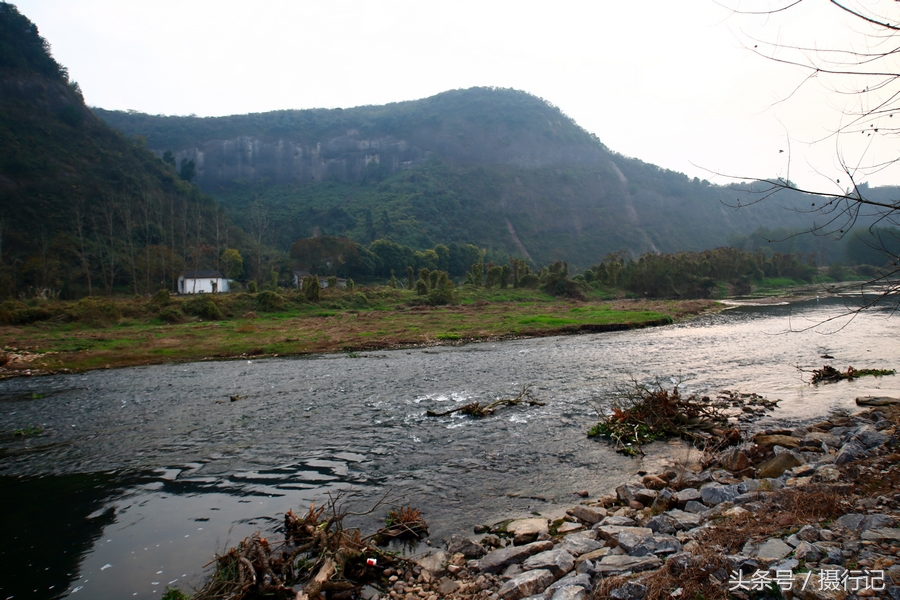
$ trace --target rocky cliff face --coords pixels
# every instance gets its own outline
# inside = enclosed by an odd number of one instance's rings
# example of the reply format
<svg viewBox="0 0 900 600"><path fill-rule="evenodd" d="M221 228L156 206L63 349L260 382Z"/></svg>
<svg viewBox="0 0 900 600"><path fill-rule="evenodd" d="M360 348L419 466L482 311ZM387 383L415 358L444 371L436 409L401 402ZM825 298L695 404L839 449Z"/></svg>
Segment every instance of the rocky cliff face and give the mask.
<svg viewBox="0 0 900 600"><path fill-rule="evenodd" d="M353 182L379 180L425 162L434 154L458 163L511 166L528 169L559 165L597 165L610 156L601 143L548 103L522 92L478 88L448 92L426 99L389 105L327 110L298 110L214 118L156 116L95 109L100 118L127 135L141 135L158 155L170 149L179 162L184 158L195 161L197 184L209 191L231 186L234 182L279 184L330 181Z"/></svg>
<svg viewBox="0 0 900 600"><path fill-rule="evenodd" d="M392 138L365 139L352 133L312 145L285 139L270 141L251 136L242 136L227 140L207 140L196 146L175 151L176 160L180 162L184 158L194 161L196 166L196 183L206 190L214 190L237 182L281 184L317 181L359 181L369 174L391 175L427 160L432 153L406 141ZM161 155L163 150L155 149Z"/></svg>

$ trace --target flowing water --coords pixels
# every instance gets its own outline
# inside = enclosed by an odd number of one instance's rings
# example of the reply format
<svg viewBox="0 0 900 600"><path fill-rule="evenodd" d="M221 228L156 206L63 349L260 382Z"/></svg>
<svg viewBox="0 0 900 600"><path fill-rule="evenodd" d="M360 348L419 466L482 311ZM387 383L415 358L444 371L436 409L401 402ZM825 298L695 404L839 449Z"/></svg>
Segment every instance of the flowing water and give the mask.
<svg viewBox="0 0 900 600"><path fill-rule="evenodd" d="M782 401L770 420L782 424L814 420L836 408L852 408L857 395L900 395L897 376L810 387L803 381L815 367L897 368L900 364L900 320L887 310L872 310L851 320L826 321L846 309L838 300L777 306L743 306L676 325L634 331L365 353L357 357L342 355L164 365L0 382L0 566L0 598L159 598L168 584L186 589L201 582L204 566L216 552L257 530L272 530L283 512L336 498L360 513L385 500L372 514L354 520L371 532L390 506L411 505L420 509L430 525L435 544L452 534L511 516L552 515L580 500L573 492L604 493L649 467L647 461L616 455L605 442L588 439L585 433L622 385L634 378L705 394L724 389L756 393ZM463 403L513 396L527 383L545 406L508 407L485 419L425 416L427 410L443 411ZM41 435L15 437L14 429L41 426ZM666 455L666 445L654 443L651 454Z"/></svg>

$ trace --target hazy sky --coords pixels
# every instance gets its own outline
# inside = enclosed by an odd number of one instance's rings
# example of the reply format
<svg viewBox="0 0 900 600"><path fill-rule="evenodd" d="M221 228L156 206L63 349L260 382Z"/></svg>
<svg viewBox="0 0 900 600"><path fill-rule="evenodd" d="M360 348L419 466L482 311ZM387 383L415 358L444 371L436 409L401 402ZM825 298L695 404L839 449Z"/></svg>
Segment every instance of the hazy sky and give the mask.
<svg viewBox="0 0 900 600"><path fill-rule="evenodd" d="M823 2L805 2L795 9L768 16L735 15L712 0L668 0L568 2L432 0L305 1L157 0L21 0L15 3L51 44L54 56L80 85L88 105L158 114L214 116L284 109L349 107L424 98L449 89L488 86L517 88L549 100L616 152L722 184L729 180L713 173L761 177L788 176L799 184L834 190L837 141L846 161L878 161L897 154L889 140L876 140L885 146L859 146L878 137L829 138L856 95L835 94L836 82L812 81L797 90L805 72L757 56L751 49L757 39L816 46L858 39L863 30ZM786 4L785 0L720 0L749 10ZM866 178L873 184L900 184L898 168L889 168ZM882 0L886 10L899 12L893 0Z"/></svg>

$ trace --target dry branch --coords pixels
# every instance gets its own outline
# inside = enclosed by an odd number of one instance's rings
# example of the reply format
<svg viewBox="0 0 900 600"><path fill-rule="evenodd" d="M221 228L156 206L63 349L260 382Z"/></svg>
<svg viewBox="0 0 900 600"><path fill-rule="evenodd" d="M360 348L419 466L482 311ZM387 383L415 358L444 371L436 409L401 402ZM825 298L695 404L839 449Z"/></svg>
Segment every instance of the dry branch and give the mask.
<svg viewBox="0 0 900 600"><path fill-rule="evenodd" d="M465 414L477 417L484 417L492 414L501 407L506 406L516 406L524 403L530 406L543 406L546 404L539 401L534 398L530 390L531 384L526 384L515 398L501 399L493 402L486 405L482 405L476 401L448 411L441 412L427 411L425 415L436 417L446 416L457 413Z"/></svg>

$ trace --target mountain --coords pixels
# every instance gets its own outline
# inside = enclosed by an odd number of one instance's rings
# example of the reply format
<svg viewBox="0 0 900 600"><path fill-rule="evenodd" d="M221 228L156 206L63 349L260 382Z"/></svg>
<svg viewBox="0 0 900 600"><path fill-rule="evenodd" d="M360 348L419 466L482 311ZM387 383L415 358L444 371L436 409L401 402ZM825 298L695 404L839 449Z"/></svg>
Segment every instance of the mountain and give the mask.
<svg viewBox="0 0 900 600"><path fill-rule="evenodd" d="M452 242L471 243L498 253L529 258L539 264L562 258L584 268L611 252L625 251L634 257L647 251L701 250L727 244L730 236L747 234L761 227L808 227L812 219L797 208L807 205L802 195L784 192L762 205L736 210L732 206L758 198L747 185L717 186L614 153L549 102L520 91L492 87L449 91L422 100L346 109L293 110L214 118L160 116L93 109L100 118L128 136L140 136L157 155L172 150L177 160L194 160L198 185L228 207L238 221L248 217L251 207L264 207L271 219L271 242L284 249L299 238L322 234L346 236L364 244L383 237L421 249Z"/></svg>
<svg viewBox="0 0 900 600"><path fill-rule="evenodd" d="M155 291L161 282L170 283L176 272L197 258L199 246L210 243L209 224L219 220L213 200L182 179L138 140L126 138L94 115L86 106L77 84L69 80L67 70L52 58L49 44L40 36L37 28L11 4L0 3L0 296L63 294L72 295L124 286L132 291Z"/></svg>

